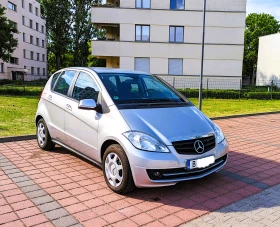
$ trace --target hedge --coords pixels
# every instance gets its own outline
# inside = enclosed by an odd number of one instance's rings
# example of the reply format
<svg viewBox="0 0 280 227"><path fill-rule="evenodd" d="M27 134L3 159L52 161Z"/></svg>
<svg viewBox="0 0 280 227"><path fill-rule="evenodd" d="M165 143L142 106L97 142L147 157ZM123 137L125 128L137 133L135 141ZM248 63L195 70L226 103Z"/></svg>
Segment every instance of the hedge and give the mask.
<svg viewBox="0 0 280 227"><path fill-rule="evenodd" d="M268 100L270 100L271 98L271 93L269 92L248 92L247 94L247 98L250 99ZM272 99L276 99L280 99L280 92L273 92L272 95Z"/></svg>

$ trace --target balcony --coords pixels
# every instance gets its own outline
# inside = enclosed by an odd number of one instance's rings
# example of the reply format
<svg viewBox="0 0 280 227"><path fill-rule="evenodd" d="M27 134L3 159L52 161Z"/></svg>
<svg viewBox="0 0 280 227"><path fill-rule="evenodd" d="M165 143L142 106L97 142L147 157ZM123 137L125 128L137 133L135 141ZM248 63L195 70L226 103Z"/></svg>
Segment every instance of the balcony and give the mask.
<svg viewBox="0 0 280 227"><path fill-rule="evenodd" d="M120 6L120 0L106 0L108 1L103 1L95 3L92 4L92 7L98 7L113 8L119 8Z"/></svg>
<svg viewBox="0 0 280 227"><path fill-rule="evenodd" d="M97 40L110 41L119 41L120 39L120 28L119 24L96 24L96 27L99 29L100 33L98 37L97 36Z"/></svg>

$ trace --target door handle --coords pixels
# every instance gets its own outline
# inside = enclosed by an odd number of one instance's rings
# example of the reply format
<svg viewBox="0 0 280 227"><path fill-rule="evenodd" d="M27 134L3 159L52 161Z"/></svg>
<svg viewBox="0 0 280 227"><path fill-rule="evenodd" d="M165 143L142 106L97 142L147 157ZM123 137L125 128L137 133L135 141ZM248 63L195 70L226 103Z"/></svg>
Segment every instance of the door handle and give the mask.
<svg viewBox="0 0 280 227"><path fill-rule="evenodd" d="M48 97L49 100L52 100L52 96L50 94Z"/></svg>
<svg viewBox="0 0 280 227"><path fill-rule="evenodd" d="M68 104L66 104L66 109L70 111L72 111L72 107Z"/></svg>

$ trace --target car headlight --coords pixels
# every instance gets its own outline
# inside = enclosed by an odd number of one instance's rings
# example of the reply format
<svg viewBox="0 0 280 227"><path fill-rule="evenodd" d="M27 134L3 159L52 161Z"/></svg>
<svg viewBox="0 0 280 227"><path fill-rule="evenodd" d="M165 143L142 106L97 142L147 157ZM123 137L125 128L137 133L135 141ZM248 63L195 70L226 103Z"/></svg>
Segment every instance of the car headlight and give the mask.
<svg viewBox="0 0 280 227"><path fill-rule="evenodd" d="M225 137L222 131L219 127L220 126L214 125L214 131L216 136L217 142L217 143L221 143L225 138Z"/></svg>
<svg viewBox="0 0 280 227"><path fill-rule="evenodd" d="M131 132L126 132L122 134L136 147L136 148L147 151L160 152L166 153L170 152L166 146L157 140L150 136L146 134L139 132L133 131L129 131Z"/></svg>

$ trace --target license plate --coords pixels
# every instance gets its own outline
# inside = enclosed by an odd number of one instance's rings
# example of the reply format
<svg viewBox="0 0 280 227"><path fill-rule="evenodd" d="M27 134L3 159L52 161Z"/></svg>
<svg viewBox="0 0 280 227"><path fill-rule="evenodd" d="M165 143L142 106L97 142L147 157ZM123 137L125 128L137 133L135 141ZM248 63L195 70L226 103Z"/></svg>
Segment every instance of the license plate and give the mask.
<svg viewBox="0 0 280 227"><path fill-rule="evenodd" d="M204 168L205 168L214 163L215 161L215 160L214 156L211 156L207 157L199 159L191 160L187 160L187 169Z"/></svg>

